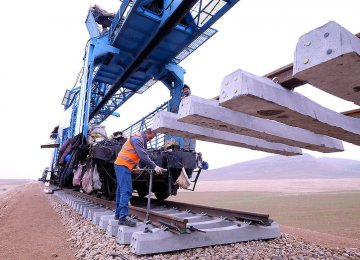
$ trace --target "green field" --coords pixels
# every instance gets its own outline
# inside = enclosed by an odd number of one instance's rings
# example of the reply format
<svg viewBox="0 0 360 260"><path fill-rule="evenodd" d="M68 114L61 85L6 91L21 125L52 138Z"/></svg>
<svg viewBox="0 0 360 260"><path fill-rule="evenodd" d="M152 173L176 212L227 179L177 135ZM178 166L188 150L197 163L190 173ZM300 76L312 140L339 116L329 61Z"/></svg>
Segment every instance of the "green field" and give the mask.
<svg viewBox="0 0 360 260"><path fill-rule="evenodd" d="M255 192L245 192L228 191L224 192L179 192L176 197L171 197L171 200L188 203L205 205L209 206L269 214L269 216L281 225L285 225L300 228L356 239L360 239L360 191L340 192L304 193L291 194L287 193Z"/></svg>

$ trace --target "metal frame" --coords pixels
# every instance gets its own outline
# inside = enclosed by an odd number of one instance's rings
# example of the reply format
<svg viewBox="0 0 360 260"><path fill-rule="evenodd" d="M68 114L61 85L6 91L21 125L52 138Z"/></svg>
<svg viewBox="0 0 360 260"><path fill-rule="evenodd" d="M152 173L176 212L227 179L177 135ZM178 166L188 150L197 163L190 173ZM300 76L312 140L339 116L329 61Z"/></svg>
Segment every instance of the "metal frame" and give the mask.
<svg viewBox="0 0 360 260"><path fill-rule="evenodd" d="M158 16L161 21L157 29L143 48L137 54L131 53L126 54L131 57L130 62L123 70L122 75L107 89L105 94L101 98L97 98L95 102L91 104L90 118L92 123L100 124L133 95L124 96L122 99L112 99L117 93L126 91L120 90L133 74L138 70L141 65L154 50L161 44L163 39L176 27L177 30L189 31L192 33L191 40L178 54L173 57L173 62L176 64L183 60L212 36L216 33L216 29L208 28L216 21L238 1L231 1L217 0L207 1L208 5L202 5L203 0L197 1L165 1L164 9ZM129 18L144 12L141 4L145 1L123 1L122 5L117 13L109 30L109 43L114 45L121 33L131 22ZM189 11L198 15L192 19L195 25L195 31L190 26L186 27L178 22L189 15ZM144 84L145 90L156 82L157 77L149 80ZM202 25L202 21L199 16L206 14L209 18ZM221 8L210 8L210 6L215 6L221 3ZM120 50L120 54L126 52L125 50ZM180 97L176 96L176 104ZM192 8L196 3L196 7ZM164 68L167 66L165 62ZM195 8L199 9L196 12ZM132 91L137 92L137 90Z"/></svg>
<svg viewBox="0 0 360 260"><path fill-rule="evenodd" d="M86 137L89 125L100 124L111 115L119 115L115 111L136 93L142 93L159 80L170 90L171 99L165 107L172 112L177 112L181 97L185 71L178 64L214 35L218 31L209 27L215 22L240 0L193 0L189 1L173 0L164 0L163 9L158 12L153 12L144 8L144 4L153 2L149 0L127 0L122 3L109 28L100 32L97 27L97 21L90 7L86 21L86 25L92 38L87 42L83 67L79 74L73 89L66 92L62 103L66 111L71 108L71 119L68 131L70 137L81 133ZM140 131L149 126L150 121L155 112L165 108L162 104L160 107L129 128L131 133L135 130ZM164 135L158 135L150 145L152 149L164 144ZM145 33L138 28L137 20L141 22L145 29ZM176 48L171 52L172 48L166 48L175 44ZM128 36L135 33L133 38Z"/></svg>
<svg viewBox="0 0 360 260"><path fill-rule="evenodd" d="M165 110L168 108L168 102L165 102L147 115L130 126L122 131L125 136L129 137L133 134L140 132L142 132L153 125L152 124L155 114L160 111ZM164 145L164 134L156 134L156 137L148 143L149 147L150 148L154 149L158 149Z"/></svg>

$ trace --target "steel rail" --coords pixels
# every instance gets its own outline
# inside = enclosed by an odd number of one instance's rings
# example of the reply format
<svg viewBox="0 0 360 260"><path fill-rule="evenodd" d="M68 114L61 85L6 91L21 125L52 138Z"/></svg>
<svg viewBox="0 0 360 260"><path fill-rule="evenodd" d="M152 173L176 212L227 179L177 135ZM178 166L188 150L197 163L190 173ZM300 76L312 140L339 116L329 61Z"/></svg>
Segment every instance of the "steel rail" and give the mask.
<svg viewBox="0 0 360 260"><path fill-rule="evenodd" d="M264 214L228 209L219 208L208 206L198 205L178 202L170 201L164 201L163 205L168 208L173 208L181 211L185 211L197 214L203 214L210 217L221 217L233 221L246 221L251 223L269 226L273 221L268 214ZM153 211L150 211L150 216L149 218L152 224L157 227L166 226L172 231L179 233L186 233L186 225L188 221L185 217L185 219L172 216ZM86 194L68 190L67 192L104 206L111 209L115 209L115 202L97 198ZM130 206L130 214L135 215L139 220L144 221L146 218L146 208L138 206L143 202L145 203L145 200L138 200L140 203L135 206ZM152 199L153 204L158 204L157 199Z"/></svg>
<svg viewBox="0 0 360 260"><path fill-rule="evenodd" d="M168 201L164 201L164 205L168 207L172 207L177 209L193 213L202 214L212 217L223 217L230 220L235 221L247 221L252 223L261 224L267 226L272 225L270 224L274 221L270 219L268 214L264 214L248 212L235 210L218 208L209 206L197 205L178 202Z"/></svg>
<svg viewBox="0 0 360 260"><path fill-rule="evenodd" d="M150 210L149 215L149 220L151 224L155 226L160 228L165 227L171 231L175 233L181 234L188 233L186 226L188 222L188 219L179 218L175 216L171 216ZM116 208L116 204L114 201L110 201L79 192L73 191L68 189L64 189L65 192L72 195L103 206L109 209L113 210ZM130 206L129 213L134 216L141 221L145 221L147 213L146 209L139 207L134 206Z"/></svg>
<svg viewBox="0 0 360 260"><path fill-rule="evenodd" d="M188 233L186 225L187 225L188 221L188 219L179 218L175 216L171 216L150 210L148 218L151 224L158 227L162 227L164 226L170 230L171 231L179 234L183 234ZM142 221L144 221L147 217L147 211L146 209L134 206L130 206L130 210L129 211L131 215L135 215L136 217Z"/></svg>

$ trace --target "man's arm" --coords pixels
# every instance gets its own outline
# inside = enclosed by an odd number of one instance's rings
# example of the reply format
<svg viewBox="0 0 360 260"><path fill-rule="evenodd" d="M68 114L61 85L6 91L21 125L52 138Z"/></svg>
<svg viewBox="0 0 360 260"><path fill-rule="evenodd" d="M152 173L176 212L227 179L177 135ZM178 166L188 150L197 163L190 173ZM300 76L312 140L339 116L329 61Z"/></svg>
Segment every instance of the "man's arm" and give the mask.
<svg viewBox="0 0 360 260"><path fill-rule="evenodd" d="M131 137L130 141L139 157L142 161L146 163L150 168L154 169L156 166L156 164L151 160L144 147L141 138L137 136L132 136L134 137Z"/></svg>

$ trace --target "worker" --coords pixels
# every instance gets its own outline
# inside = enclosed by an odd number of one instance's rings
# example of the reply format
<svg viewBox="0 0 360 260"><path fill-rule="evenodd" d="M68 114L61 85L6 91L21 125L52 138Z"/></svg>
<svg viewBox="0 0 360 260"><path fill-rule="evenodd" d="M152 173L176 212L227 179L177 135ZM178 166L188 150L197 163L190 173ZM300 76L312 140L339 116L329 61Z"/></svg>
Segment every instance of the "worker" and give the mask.
<svg viewBox="0 0 360 260"><path fill-rule="evenodd" d="M191 91L189 86L186 84L184 84L183 89L183 96L180 98L183 99L186 97L190 96Z"/></svg>
<svg viewBox="0 0 360 260"><path fill-rule="evenodd" d="M141 133L138 133L133 135L125 142L114 163L117 181L116 204L115 219L119 219L119 225L123 225L131 227L136 227L136 222L128 216L129 206L129 202L132 196L132 171L138 169L138 165L140 160L156 172L156 174L161 174L165 170L156 165L150 158L146 151L147 146L147 142L152 140L157 134L150 128Z"/></svg>
<svg viewBox="0 0 360 260"><path fill-rule="evenodd" d="M196 140L191 138L183 137L182 140L182 149L186 150L187 151L195 151L196 144ZM191 92L190 87L186 84L184 84L183 89L183 95L181 98L182 100L187 97L191 95ZM186 169L186 173L187 173L189 180L192 176L192 169Z"/></svg>
<svg viewBox="0 0 360 260"><path fill-rule="evenodd" d="M183 149L189 151L195 151L196 141L195 139L194 139L183 137L182 146ZM184 84L183 89L183 96L181 98L182 100L187 97L191 95L191 91L190 88L187 84ZM189 178L191 178L191 174L189 172Z"/></svg>

